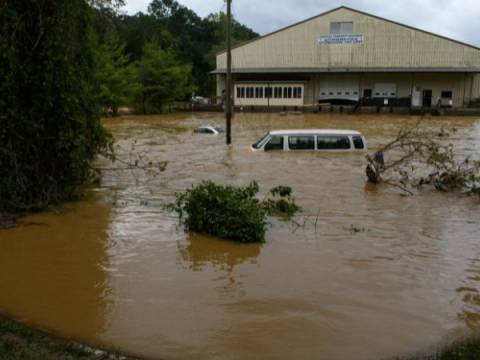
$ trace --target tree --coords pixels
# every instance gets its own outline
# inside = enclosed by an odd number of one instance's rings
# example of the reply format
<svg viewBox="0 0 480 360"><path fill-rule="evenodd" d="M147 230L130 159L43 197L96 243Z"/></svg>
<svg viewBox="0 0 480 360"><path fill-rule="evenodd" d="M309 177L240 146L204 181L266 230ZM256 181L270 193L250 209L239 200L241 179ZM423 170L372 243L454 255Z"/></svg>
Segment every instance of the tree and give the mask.
<svg viewBox="0 0 480 360"><path fill-rule="evenodd" d="M136 79L137 74L134 64L130 63L129 58L124 54L125 46L119 42L118 36L113 32L106 42L98 45L97 52L97 74L99 86L97 96L98 103L103 107L105 112L110 113L114 116L118 116L118 107L133 104L134 98L139 89L139 85Z"/></svg>
<svg viewBox="0 0 480 360"><path fill-rule="evenodd" d="M367 176L370 182L375 184L386 183L413 195L413 190L430 185L436 190L446 192L462 192L474 194L480 194L480 161L468 157L461 159L455 152L454 145L445 142L456 129L449 130L431 131L423 129L420 121L414 125L402 128L395 139L378 150L375 154L367 155L368 164L366 170ZM386 154L390 157L385 161Z"/></svg>
<svg viewBox="0 0 480 360"><path fill-rule="evenodd" d="M141 86L137 101L141 107L141 111L143 114L154 111L162 111L163 107L170 104L176 100L185 98L189 94L196 89L190 82L191 70L191 65L187 64L180 64L171 50L163 50L153 43L147 43L143 51L144 55L138 66L138 78Z"/></svg>
<svg viewBox="0 0 480 360"><path fill-rule="evenodd" d="M94 91L97 87L94 69L95 65L95 43L92 31L91 6L84 0L63 0L23 1L3 0L0 5L0 210L32 211L74 197L78 186L84 183L91 176L90 163L98 153L106 150L109 145L109 136L100 123L99 110Z"/></svg>

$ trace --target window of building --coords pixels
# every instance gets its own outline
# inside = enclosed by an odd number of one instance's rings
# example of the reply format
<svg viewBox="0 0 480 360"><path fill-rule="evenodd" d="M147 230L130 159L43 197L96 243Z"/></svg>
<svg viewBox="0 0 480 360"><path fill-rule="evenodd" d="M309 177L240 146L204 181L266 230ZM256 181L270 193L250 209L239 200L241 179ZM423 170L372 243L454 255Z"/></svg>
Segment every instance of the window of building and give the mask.
<svg viewBox="0 0 480 360"><path fill-rule="evenodd" d="M349 136L318 136L317 139L317 149L322 150L333 150L346 149L350 149L350 141L348 137Z"/></svg>
<svg viewBox="0 0 480 360"><path fill-rule="evenodd" d="M245 87L237 87L237 98L245 98Z"/></svg>
<svg viewBox="0 0 480 360"><path fill-rule="evenodd" d="M284 87L283 90L283 98L286 98L291 99L293 94L292 87Z"/></svg>
<svg viewBox="0 0 480 360"><path fill-rule="evenodd" d="M277 99L282 98L282 88L280 87L275 87L274 90L274 98L276 98Z"/></svg>
<svg viewBox="0 0 480 360"><path fill-rule="evenodd" d="M292 150L314 150L315 141L314 140L314 136L290 136L289 139L289 148Z"/></svg>
<svg viewBox="0 0 480 360"><path fill-rule="evenodd" d="M263 95L264 91L263 87L256 87L255 90L255 98L263 98Z"/></svg>
<svg viewBox="0 0 480 360"><path fill-rule="evenodd" d="M284 138L283 136L272 136L272 137L265 147L265 151L276 150L283 150Z"/></svg>
<svg viewBox="0 0 480 360"><path fill-rule="evenodd" d="M248 87L247 90L247 98L254 98L254 88L252 87Z"/></svg>
<svg viewBox="0 0 480 360"><path fill-rule="evenodd" d="M272 96L272 88L270 87L266 87L265 90L265 98L271 98Z"/></svg>
<svg viewBox="0 0 480 360"><path fill-rule="evenodd" d="M302 98L302 87L294 87L293 90L293 97L298 99Z"/></svg>
<svg viewBox="0 0 480 360"><path fill-rule="evenodd" d="M450 99L454 98L453 97L453 95L452 91L442 91L441 94L441 98Z"/></svg>
<svg viewBox="0 0 480 360"><path fill-rule="evenodd" d="M364 149L365 147L363 140L361 136L353 136L352 138L354 145L355 149Z"/></svg>
<svg viewBox="0 0 480 360"><path fill-rule="evenodd" d="M335 35L349 35L353 34L353 22L331 22L330 25L330 34Z"/></svg>

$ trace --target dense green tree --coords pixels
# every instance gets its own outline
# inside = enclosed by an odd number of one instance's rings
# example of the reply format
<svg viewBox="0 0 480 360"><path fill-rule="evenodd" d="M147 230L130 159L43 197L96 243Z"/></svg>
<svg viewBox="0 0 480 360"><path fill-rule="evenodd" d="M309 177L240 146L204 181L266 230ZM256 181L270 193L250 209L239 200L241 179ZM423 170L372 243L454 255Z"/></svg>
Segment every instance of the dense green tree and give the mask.
<svg viewBox="0 0 480 360"><path fill-rule="evenodd" d="M99 44L97 48L97 64L96 71L98 83L97 100L105 112L114 116L118 116L118 108L121 106L129 106L133 104L134 97L138 93L139 87L137 80L137 74L135 66L124 53L125 46L121 44L117 36L113 33L103 44Z"/></svg>
<svg viewBox="0 0 480 360"><path fill-rule="evenodd" d="M192 74L195 84L198 88L199 92L204 95L210 95L214 93L215 84L214 78L208 74L214 69L216 53L225 47L225 15L222 13L211 15L204 19L201 18L191 10L174 0L153 0L149 7L149 13L168 33L172 34L174 49L179 60L183 62L192 64ZM234 20L232 26L232 32L234 44L248 40L259 35Z"/></svg>
<svg viewBox="0 0 480 360"><path fill-rule="evenodd" d="M75 196L78 185L82 184L90 177L90 162L100 152L108 148L109 136L101 125L95 91L97 87L94 69L96 63L95 54L95 40L92 32L91 7L85 0L28 0L22 1L2 0L0 7L0 209L17 210L34 210Z"/></svg>
<svg viewBox="0 0 480 360"><path fill-rule="evenodd" d="M143 57L138 66L138 78L141 86L137 101L137 105L142 113L157 112L162 110L165 106L170 104L176 100L183 99L195 89L190 80L191 70L191 65L187 64L179 64L172 50L164 50L154 43L147 43L143 51Z"/></svg>
<svg viewBox="0 0 480 360"><path fill-rule="evenodd" d="M120 15L114 20L121 40L126 44L125 51L133 60L140 60L143 55L143 50L146 43L153 42L165 49L171 48L174 44L173 35L167 31L165 28L155 17L140 12L133 16L125 15Z"/></svg>

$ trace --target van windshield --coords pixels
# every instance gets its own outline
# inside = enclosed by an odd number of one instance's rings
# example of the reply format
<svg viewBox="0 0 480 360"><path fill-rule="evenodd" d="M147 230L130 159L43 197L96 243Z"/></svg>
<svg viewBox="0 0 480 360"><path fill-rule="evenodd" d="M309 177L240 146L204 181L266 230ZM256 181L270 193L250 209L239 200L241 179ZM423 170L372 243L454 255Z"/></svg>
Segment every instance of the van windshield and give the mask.
<svg viewBox="0 0 480 360"><path fill-rule="evenodd" d="M253 148L256 149L260 149L269 136L269 133L268 133L262 137L259 141L252 145Z"/></svg>

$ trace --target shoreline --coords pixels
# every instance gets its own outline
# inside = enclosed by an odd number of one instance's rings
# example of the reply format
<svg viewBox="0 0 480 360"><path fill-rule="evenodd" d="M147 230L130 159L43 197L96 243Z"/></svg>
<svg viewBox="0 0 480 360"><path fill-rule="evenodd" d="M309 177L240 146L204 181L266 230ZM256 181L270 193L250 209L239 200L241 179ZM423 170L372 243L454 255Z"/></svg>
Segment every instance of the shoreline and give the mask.
<svg viewBox="0 0 480 360"><path fill-rule="evenodd" d="M19 214L14 214L0 211L0 230L11 228L17 225L17 221L20 216Z"/></svg>
<svg viewBox="0 0 480 360"><path fill-rule="evenodd" d="M86 345L74 340L65 338L21 323L8 317L4 314L0 313L0 359L11 360L42 360L46 359L53 360L116 360L147 360L146 358L136 357L120 353Z"/></svg>
<svg viewBox="0 0 480 360"><path fill-rule="evenodd" d="M86 345L74 340L63 338L59 336L21 323L8 317L4 314L0 313L0 359L17 360L41 360L45 359L54 360L146 360L148 358L141 357L137 357ZM442 347L435 351L429 352L420 352L414 355L390 358L381 360L467 360L480 359L480 339L476 337L464 339Z"/></svg>

